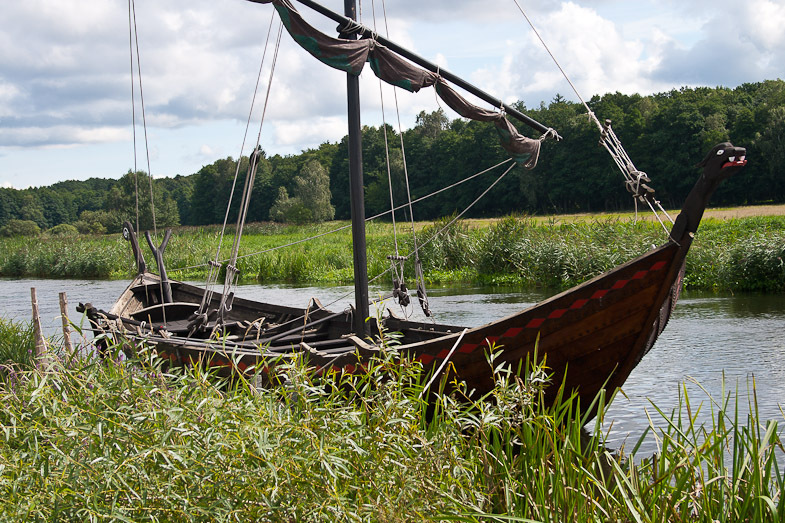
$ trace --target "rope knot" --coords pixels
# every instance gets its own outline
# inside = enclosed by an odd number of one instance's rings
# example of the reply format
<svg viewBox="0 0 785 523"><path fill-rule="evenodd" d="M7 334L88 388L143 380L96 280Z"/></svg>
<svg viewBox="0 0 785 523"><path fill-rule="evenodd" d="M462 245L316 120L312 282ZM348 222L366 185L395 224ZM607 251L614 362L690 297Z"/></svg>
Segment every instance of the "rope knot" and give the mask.
<svg viewBox="0 0 785 523"><path fill-rule="evenodd" d="M634 198L641 199L645 199L655 193L654 189L646 184L652 182L645 172L637 170L630 170L630 179L627 180L625 184L627 191L631 193Z"/></svg>
<svg viewBox="0 0 785 523"><path fill-rule="evenodd" d="M364 30L364 26L353 20L349 19L346 22L346 23L338 25L337 30L339 34L339 38L347 39L348 37L362 32Z"/></svg>

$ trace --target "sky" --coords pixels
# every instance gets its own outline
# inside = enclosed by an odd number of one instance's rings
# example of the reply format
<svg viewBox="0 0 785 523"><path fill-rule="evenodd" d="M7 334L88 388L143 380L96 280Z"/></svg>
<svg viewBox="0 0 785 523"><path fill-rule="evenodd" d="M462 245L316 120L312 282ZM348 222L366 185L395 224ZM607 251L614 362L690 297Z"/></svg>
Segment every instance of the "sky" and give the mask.
<svg viewBox="0 0 785 523"><path fill-rule="evenodd" d="M271 82L270 73L278 25L271 6L239 0L134 0L148 146L146 153L137 75L132 99L128 0L28 0L4 3L0 27L0 187L27 188L69 179L118 178L130 169L149 170L156 177L189 175L220 158L245 154L258 141L268 154L296 154L326 141L339 141L346 133L345 75L317 62L283 33ZM782 78L785 64L785 0L656 0L517 0L584 100L610 92L650 94L687 86L735 87L743 83ZM550 102L557 93L573 101L578 98L512 0L386 0L362 0L360 10L363 23L505 101L523 101L529 108ZM404 129L413 126L417 113L439 109L432 88L415 95L383 87L368 69L360 78L364 125L380 125L383 121ZM333 35L336 24L295 3L307 21ZM341 12L342 0L323 0L323 5ZM265 62L259 70L272 21ZM260 85L251 110L257 77ZM136 122L136 154L134 150L134 118ZM458 117L445 107L449 118Z"/></svg>

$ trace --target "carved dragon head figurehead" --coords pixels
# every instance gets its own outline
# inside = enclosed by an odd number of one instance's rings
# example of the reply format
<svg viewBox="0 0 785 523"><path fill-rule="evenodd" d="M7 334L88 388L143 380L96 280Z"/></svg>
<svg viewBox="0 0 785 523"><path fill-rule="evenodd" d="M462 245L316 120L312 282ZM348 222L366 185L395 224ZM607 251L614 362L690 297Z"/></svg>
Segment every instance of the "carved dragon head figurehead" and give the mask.
<svg viewBox="0 0 785 523"><path fill-rule="evenodd" d="M706 157L698 166L704 168L704 176L710 181L714 183L718 183L734 174L739 170L746 165L746 149L741 147L735 147L729 142L724 142L717 145L708 153Z"/></svg>
<svg viewBox="0 0 785 523"><path fill-rule="evenodd" d="M736 173L746 165L746 149L742 147L735 147L729 142L724 142L715 146L697 166L703 168L703 172L693 188L688 195L671 232L671 237L674 241L681 242L685 241L687 234L692 235L696 232L705 209L712 194L721 182Z"/></svg>

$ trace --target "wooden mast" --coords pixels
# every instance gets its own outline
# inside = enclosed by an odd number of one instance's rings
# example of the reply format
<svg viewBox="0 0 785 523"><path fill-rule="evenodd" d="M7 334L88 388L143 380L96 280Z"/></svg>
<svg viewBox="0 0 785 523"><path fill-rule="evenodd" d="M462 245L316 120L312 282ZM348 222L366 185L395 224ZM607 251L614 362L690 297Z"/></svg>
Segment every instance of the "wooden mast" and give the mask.
<svg viewBox="0 0 785 523"><path fill-rule="evenodd" d="M353 322L353 329L358 336L366 336L370 334L370 326L365 321L370 316L367 265L367 251L365 233L364 189L362 163L362 153L359 98L359 77L347 72L348 136L348 155L350 170L350 194L355 292L355 308ZM556 132L462 79L381 36L356 22L356 0L344 0L344 12L343 16L328 9L311 0L295 0L300 3L339 23L339 38L355 40L359 37L371 37L394 52L432 72L438 73L444 78L496 107L501 107L510 115L533 128L558 140L562 138ZM247 0L254 3L269 3L274 0Z"/></svg>
<svg viewBox="0 0 785 523"><path fill-rule="evenodd" d="M366 320L369 316L369 300L365 227L364 192L359 97L359 77L347 72L348 132L349 138L350 192L355 292L355 308L353 320L355 333L360 336L365 336L370 334L369 326ZM344 0L344 8L346 17L356 21L356 0ZM340 38L351 39L356 39L356 34L340 34Z"/></svg>

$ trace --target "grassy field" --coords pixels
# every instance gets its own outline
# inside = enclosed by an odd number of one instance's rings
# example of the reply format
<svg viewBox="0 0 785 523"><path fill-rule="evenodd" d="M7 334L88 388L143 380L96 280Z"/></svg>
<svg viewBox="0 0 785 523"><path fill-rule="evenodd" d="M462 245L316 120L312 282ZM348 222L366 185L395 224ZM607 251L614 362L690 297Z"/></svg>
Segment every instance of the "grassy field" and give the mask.
<svg viewBox="0 0 785 523"><path fill-rule="evenodd" d="M564 395L552 406L544 405L542 391L548 380L546 367L527 366L520 379L493 364L493 352L488 357L489 370L495 367L496 387L490 395L471 403L439 394L436 415L428 416L421 396L426 379L418 362L388 363L395 354L394 338L388 338L384 358L370 362L367 375L334 374L318 379L300 362L275 367L284 387L259 390L248 382L225 383L196 369L168 373L151 353L126 363L60 355L46 371L3 359L0 376L0 518L4 521L455 521L782 522L785 509L781 499L785 480L779 468L785 454L775 422L758 419L753 393L749 405L737 405L725 396L706 402L712 414L707 424L696 424L699 407L685 392L680 407L653 420L660 451L650 456L637 455L637 445L625 451L605 448L603 432L587 433L576 398ZM5 325L25 338L28 326ZM603 396L598 398L600 417L606 407Z"/></svg>
<svg viewBox="0 0 785 523"><path fill-rule="evenodd" d="M723 220L765 216L785 216L785 204L778 205L767 205L745 206L705 209L704 218ZM546 223L552 221L563 223L586 222L611 219L625 220L631 220L636 218L635 212L625 212L621 213L578 213L531 217L539 223ZM649 221L657 221L652 213L641 210L637 217L639 219ZM491 224L498 219L473 219L468 222L481 226ZM680 213L678 209L665 210L673 219Z"/></svg>
<svg viewBox="0 0 785 523"><path fill-rule="evenodd" d="M552 217L508 217L491 220L465 220L443 230L448 220L415 224L426 279L432 283L460 283L507 284L533 287L566 288L603 272L667 240L662 225L648 220L634 221L632 215L556 216ZM771 206L713 210L707 213L688 257L686 284L695 289L785 292L785 216L776 214L784 208ZM347 283L353 280L350 232L345 221L317 225L291 226L269 223L248 224L240 250L239 273L243 280L271 283ZM37 238L0 238L0 277L127 278L135 272L129 246L119 235L85 236L67 238L42 236ZM172 278L198 280L204 278L206 263L214 257L220 231L215 227L177 229L166 251L167 270ZM390 267L387 256L395 253L395 235L390 223L375 222L367 224L369 276L383 275ZM414 246L410 226L398 227L398 253L411 254ZM227 259L231 250L231 237L224 237L220 259Z"/></svg>

